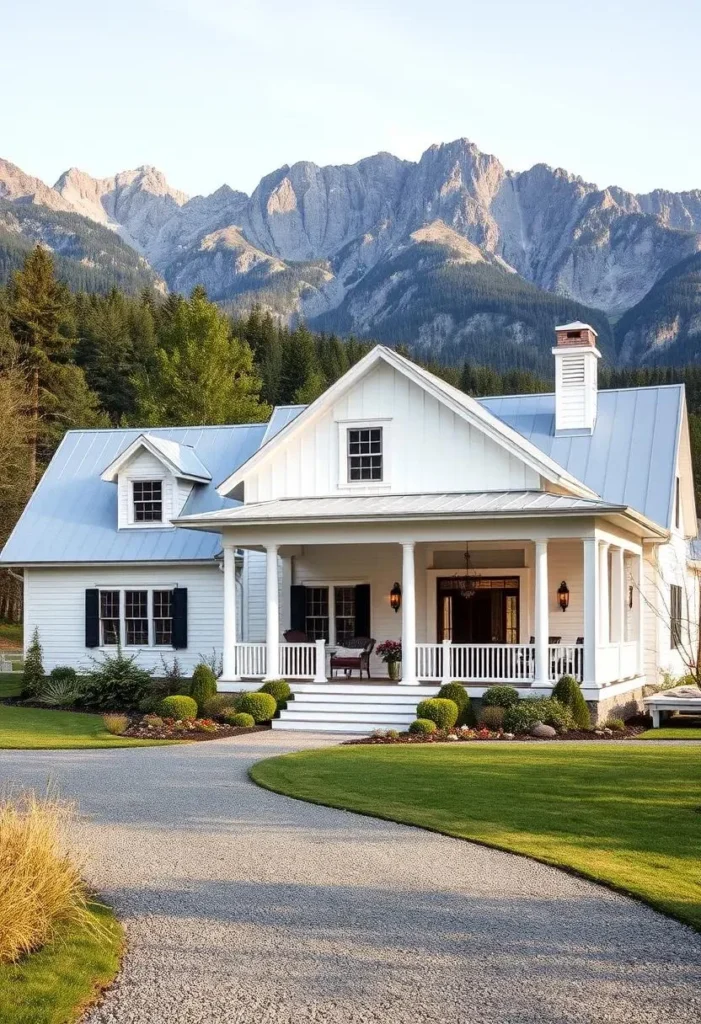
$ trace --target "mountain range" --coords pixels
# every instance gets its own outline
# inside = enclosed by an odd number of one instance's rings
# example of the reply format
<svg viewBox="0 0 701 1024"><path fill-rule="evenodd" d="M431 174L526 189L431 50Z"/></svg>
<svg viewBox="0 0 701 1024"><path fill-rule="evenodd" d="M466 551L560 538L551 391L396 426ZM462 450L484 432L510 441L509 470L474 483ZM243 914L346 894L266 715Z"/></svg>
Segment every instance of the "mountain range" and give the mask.
<svg viewBox="0 0 701 1024"><path fill-rule="evenodd" d="M556 319L587 319L595 325L606 357L626 365L696 361L701 353L701 190L637 195L616 187L600 188L568 172L541 164L520 172L509 171L495 158L464 139L431 147L414 163L383 152L352 165L320 167L306 161L283 167L264 177L250 196L224 185L211 195L191 198L170 186L160 170L146 166L100 180L72 167L51 187L0 159L0 274L7 275L29 245L41 240L57 253L60 272L75 286L99 290L113 283L130 291L145 286L185 292L202 283L211 298L238 312L256 303L287 319L304 318L313 328L407 344L419 354L451 362L468 358L501 366L545 367Z"/></svg>

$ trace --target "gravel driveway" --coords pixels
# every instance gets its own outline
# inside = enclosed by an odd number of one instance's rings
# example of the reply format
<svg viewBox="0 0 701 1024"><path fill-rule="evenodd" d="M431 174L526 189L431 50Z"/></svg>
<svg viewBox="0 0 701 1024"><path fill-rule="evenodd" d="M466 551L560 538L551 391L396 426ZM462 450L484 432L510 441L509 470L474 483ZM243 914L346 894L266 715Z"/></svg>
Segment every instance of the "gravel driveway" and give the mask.
<svg viewBox="0 0 701 1024"><path fill-rule="evenodd" d="M701 936L633 901L534 862L418 830L298 802L256 788L245 776L251 762L276 753L337 742L327 737L276 732L183 747L90 751L0 752L0 779L42 788L50 777L65 796L76 797L85 816L76 840L90 854L86 874L115 907L127 927L128 947L123 972L102 1006L87 1014L89 1024L225 1022L229 1024L331 1024L453 1022L516 1024L611 1021L697 1023L701 1008Z"/></svg>

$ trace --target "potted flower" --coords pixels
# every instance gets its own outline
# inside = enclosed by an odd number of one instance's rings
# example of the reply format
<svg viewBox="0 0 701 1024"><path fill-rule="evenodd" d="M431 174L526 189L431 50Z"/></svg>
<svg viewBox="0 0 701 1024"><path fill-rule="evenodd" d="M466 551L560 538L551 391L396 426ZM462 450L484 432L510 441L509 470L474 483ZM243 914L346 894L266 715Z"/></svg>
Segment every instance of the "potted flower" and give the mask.
<svg viewBox="0 0 701 1024"><path fill-rule="evenodd" d="M398 680L400 676L400 663L402 659L402 646L400 641L392 640L387 640L380 643L376 649L376 653L387 665L389 678L393 680Z"/></svg>

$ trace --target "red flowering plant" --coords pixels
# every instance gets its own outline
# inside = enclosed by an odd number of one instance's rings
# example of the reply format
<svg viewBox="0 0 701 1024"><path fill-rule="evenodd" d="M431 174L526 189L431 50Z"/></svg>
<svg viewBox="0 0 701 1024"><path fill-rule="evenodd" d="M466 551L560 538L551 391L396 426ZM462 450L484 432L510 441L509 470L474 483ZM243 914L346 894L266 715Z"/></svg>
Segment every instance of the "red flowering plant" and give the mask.
<svg viewBox="0 0 701 1024"><path fill-rule="evenodd" d="M376 650L376 654L381 658L384 663L397 662L402 660L402 646L400 641L392 640L386 640L377 645Z"/></svg>

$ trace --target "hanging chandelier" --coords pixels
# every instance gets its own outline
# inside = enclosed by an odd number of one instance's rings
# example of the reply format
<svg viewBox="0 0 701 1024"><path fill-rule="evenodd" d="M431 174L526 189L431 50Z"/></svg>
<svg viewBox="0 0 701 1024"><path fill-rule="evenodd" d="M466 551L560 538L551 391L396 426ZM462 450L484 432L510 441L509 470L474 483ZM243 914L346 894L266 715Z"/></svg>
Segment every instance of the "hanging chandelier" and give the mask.
<svg viewBox="0 0 701 1024"><path fill-rule="evenodd" d="M465 564L465 574L456 574L455 578L457 583L456 587L463 598L468 599L472 598L475 594L478 587L477 583L478 577L471 572L470 565L469 545L466 543L464 556Z"/></svg>

